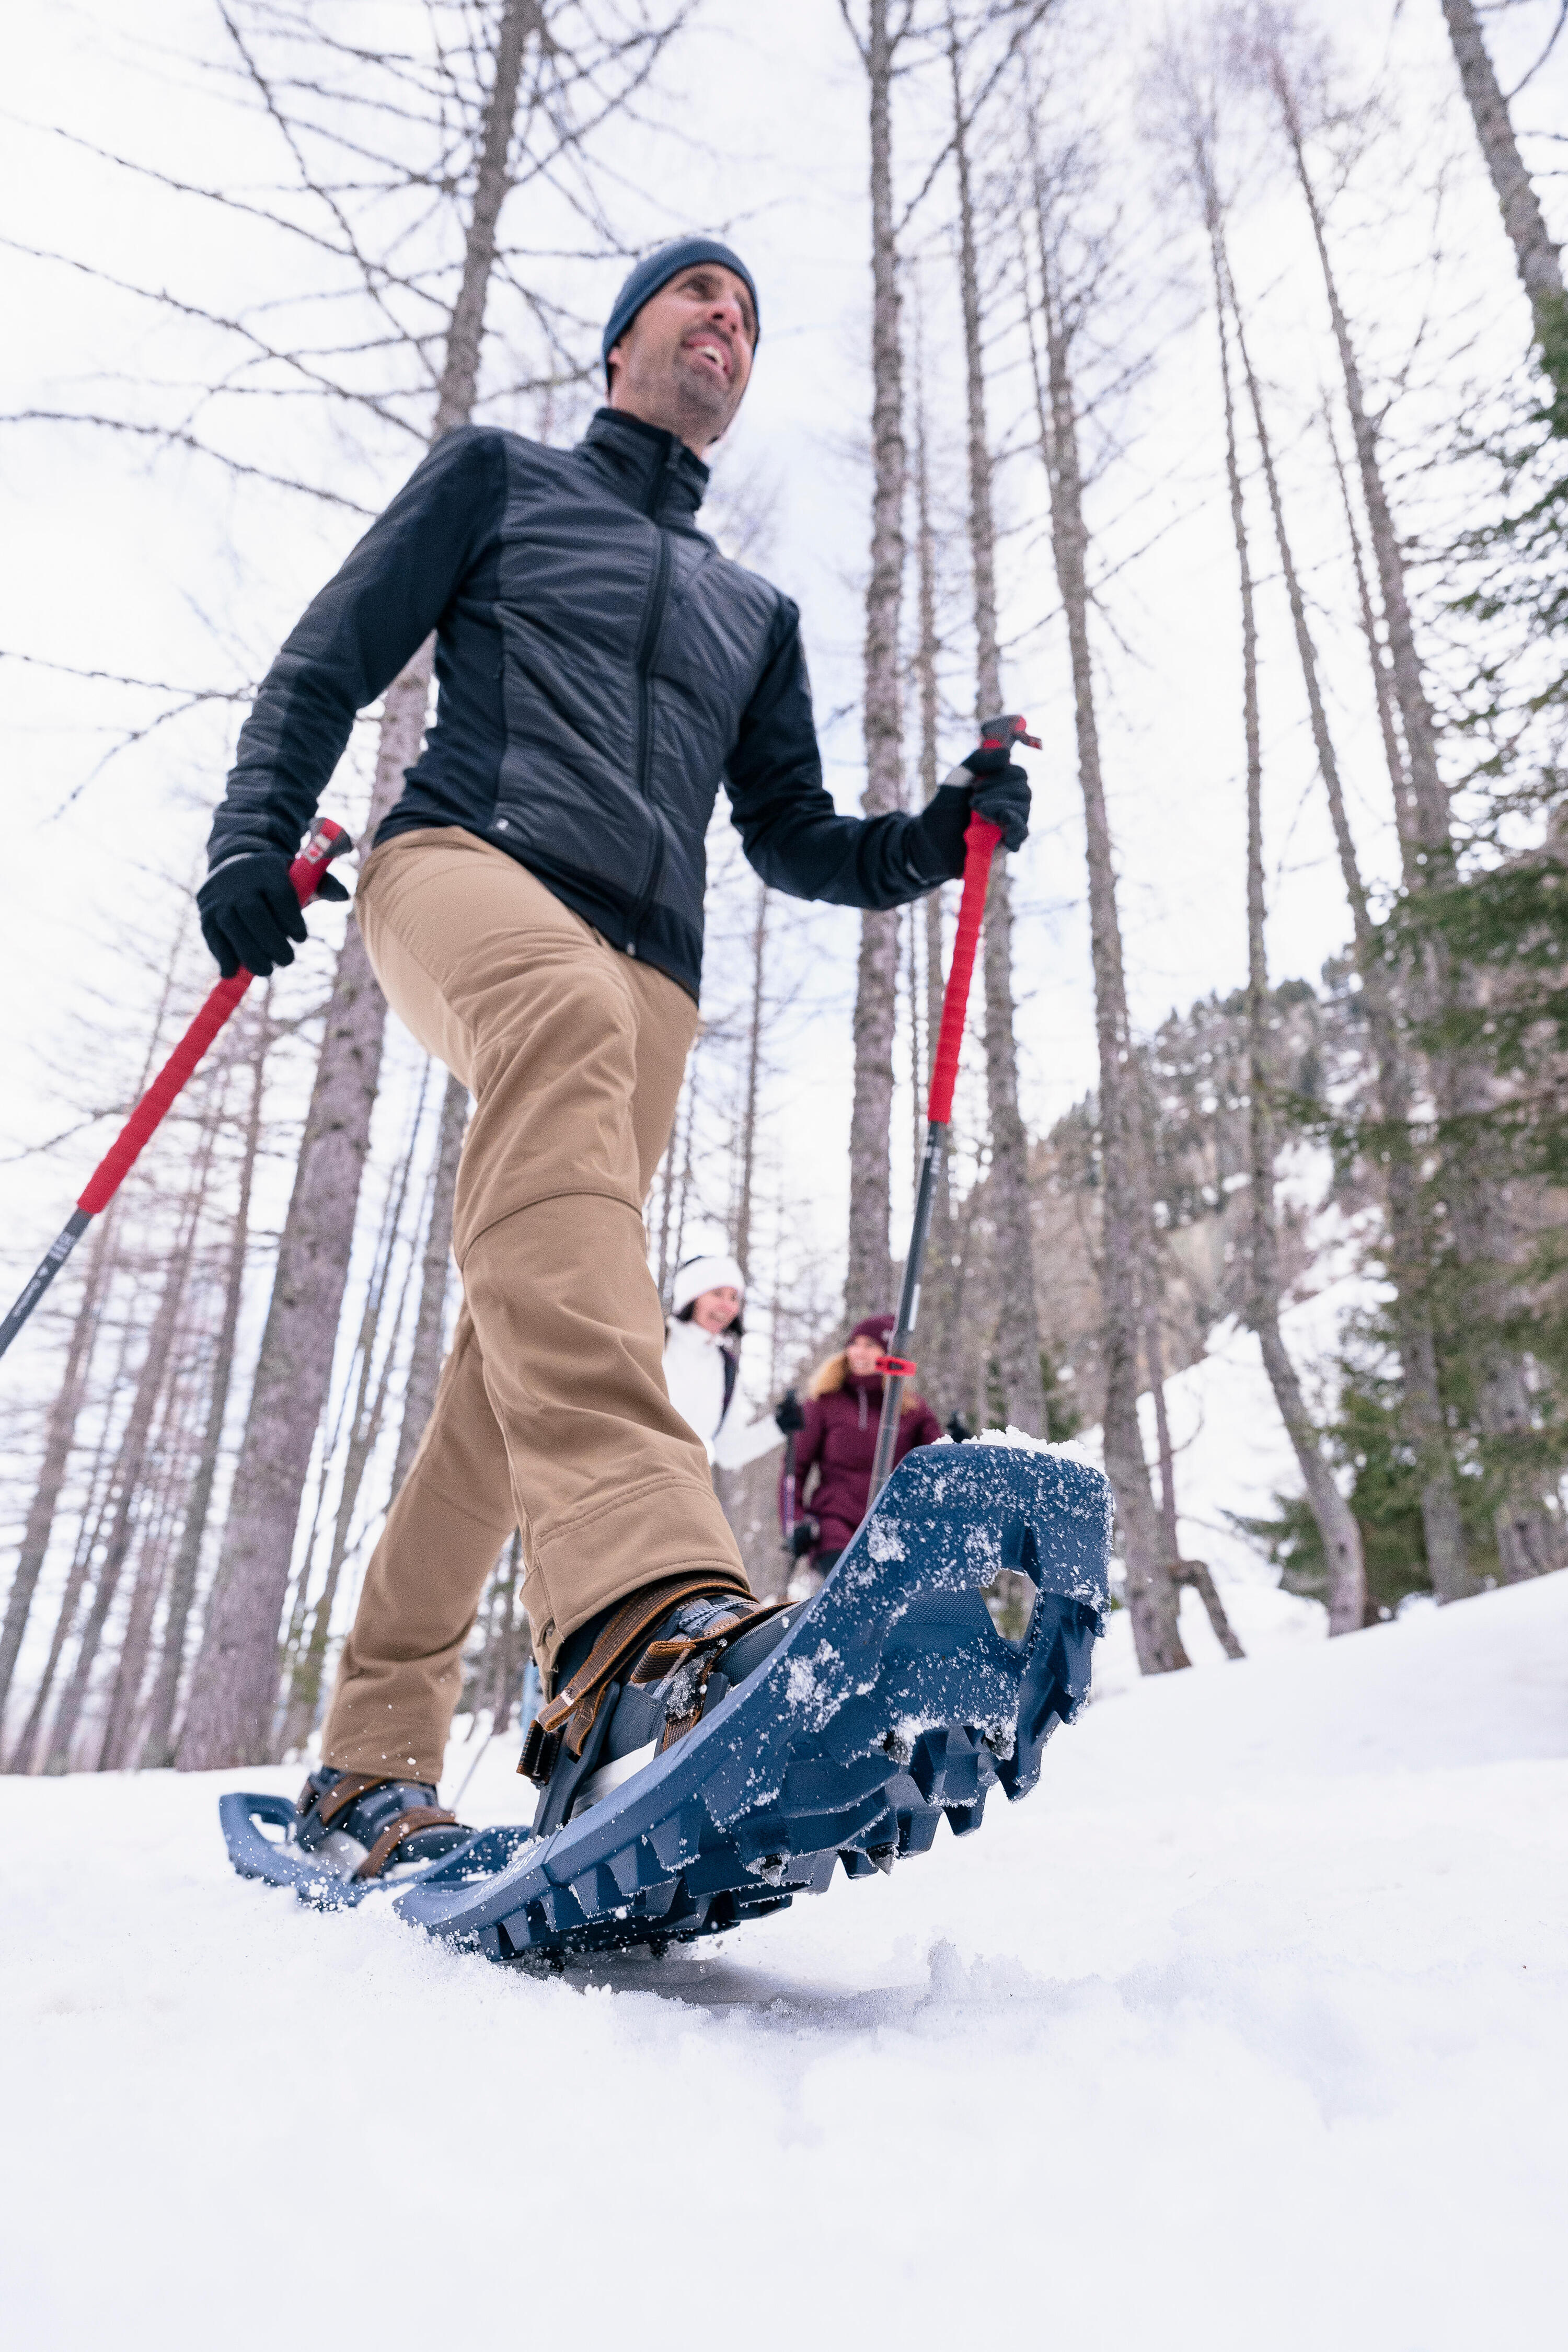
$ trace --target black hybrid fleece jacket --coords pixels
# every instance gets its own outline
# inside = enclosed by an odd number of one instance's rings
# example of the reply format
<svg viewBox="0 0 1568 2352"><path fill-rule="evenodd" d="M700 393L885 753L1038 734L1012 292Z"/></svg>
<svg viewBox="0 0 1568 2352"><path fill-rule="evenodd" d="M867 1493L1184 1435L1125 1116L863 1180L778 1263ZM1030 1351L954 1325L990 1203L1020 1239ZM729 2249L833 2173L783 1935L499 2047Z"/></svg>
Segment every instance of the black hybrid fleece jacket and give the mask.
<svg viewBox="0 0 1568 2352"><path fill-rule="evenodd" d="M305 614L271 667L246 724L208 845L212 866L261 848L294 855L361 709L382 694L433 628L437 632L436 723L378 841L412 828L458 824L515 856L617 949L654 964L696 995L700 975L707 824L722 782L749 860L768 884L797 897L877 909L902 904L947 877L910 815L839 816L824 785L795 605L759 577L724 558L693 523L709 471L677 438L621 413L600 410L576 449L556 451L497 428L465 428L440 441Z"/></svg>

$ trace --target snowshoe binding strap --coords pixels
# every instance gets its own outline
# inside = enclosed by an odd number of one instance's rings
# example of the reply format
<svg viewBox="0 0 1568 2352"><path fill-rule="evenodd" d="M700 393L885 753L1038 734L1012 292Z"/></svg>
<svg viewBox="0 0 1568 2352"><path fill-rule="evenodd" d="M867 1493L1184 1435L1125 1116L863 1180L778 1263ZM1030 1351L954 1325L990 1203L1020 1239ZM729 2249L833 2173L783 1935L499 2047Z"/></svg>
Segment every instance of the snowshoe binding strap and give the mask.
<svg viewBox="0 0 1568 2352"><path fill-rule="evenodd" d="M581 1757L616 1671L669 1612L682 1601L701 1598L737 1598L750 1602L750 1591L736 1578L710 1570L667 1579L642 1588L620 1605L602 1629L586 1660L530 1725L518 1770L542 1786L548 1780L562 1745L574 1760Z"/></svg>
<svg viewBox="0 0 1568 2352"><path fill-rule="evenodd" d="M709 1679L723 1651L742 1635L793 1605L786 1599L763 1604L691 1637L662 1640L650 1644L637 1660L628 1679L632 1685L647 1685L684 1677L668 1717L660 1746L661 1754L693 1727L702 1715Z"/></svg>
<svg viewBox="0 0 1568 2352"><path fill-rule="evenodd" d="M322 1790L313 1777L308 1780L297 1802L297 1841L309 1853L320 1847L334 1822L345 1821L358 1801L382 1789L397 1788L399 1775L345 1772L328 1788ZM405 1804L375 1835L353 1875L358 1881L381 1876L405 1840L418 1832L434 1828L461 1827L453 1812L432 1803Z"/></svg>
<svg viewBox="0 0 1568 2352"><path fill-rule="evenodd" d="M395 1776L385 1774L345 1773L325 1791L318 1787L312 1779L308 1779L295 1804L301 1824L308 1819L318 1836L328 1829L337 1815L351 1807L359 1798L382 1786L387 1785Z"/></svg>
<svg viewBox="0 0 1568 2352"><path fill-rule="evenodd" d="M457 1815L447 1809L427 1805L406 1808L381 1832L353 1875L357 1880L373 1879L382 1874L404 1840L417 1831L437 1827L458 1826Z"/></svg>

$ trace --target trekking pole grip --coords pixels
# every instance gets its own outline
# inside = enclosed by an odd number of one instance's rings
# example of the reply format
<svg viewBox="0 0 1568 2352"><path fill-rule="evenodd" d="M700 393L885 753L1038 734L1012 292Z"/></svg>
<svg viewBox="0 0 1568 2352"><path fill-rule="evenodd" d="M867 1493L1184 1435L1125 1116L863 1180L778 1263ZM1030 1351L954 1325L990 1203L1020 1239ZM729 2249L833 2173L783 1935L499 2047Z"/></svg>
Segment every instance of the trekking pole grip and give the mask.
<svg viewBox="0 0 1568 2352"><path fill-rule="evenodd" d="M931 1083L928 1113L930 1123L945 1127L951 1122L952 1098L959 1069L970 986L984 915L994 852L1002 838L1001 828L972 812L965 834L965 856L961 903Z"/></svg>

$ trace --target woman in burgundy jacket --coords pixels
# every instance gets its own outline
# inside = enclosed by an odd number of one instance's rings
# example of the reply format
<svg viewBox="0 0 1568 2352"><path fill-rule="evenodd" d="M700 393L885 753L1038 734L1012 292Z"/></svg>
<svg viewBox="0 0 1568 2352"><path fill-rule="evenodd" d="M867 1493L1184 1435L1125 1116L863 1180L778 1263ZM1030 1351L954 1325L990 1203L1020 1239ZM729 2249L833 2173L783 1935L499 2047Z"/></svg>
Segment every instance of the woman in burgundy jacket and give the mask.
<svg viewBox="0 0 1568 2352"><path fill-rule="evenodd" d="M810 1517L797 1521L796 1548L808 1550L818 1579L826 1575L851 1538L867 1508L883 1391L882 1378L876 1367L894 1327L893 1316L864 1318L853 1329L844 1350L826 1360L811 1378L796 1435L795 1463L797 1496L802 1492L808 1470L816 1465L819 1478L809 1506ZM943 1433L925 1400L909 1392L904 1399L895 1447L895 1465L916 1446L931 1443Z"/></svg>

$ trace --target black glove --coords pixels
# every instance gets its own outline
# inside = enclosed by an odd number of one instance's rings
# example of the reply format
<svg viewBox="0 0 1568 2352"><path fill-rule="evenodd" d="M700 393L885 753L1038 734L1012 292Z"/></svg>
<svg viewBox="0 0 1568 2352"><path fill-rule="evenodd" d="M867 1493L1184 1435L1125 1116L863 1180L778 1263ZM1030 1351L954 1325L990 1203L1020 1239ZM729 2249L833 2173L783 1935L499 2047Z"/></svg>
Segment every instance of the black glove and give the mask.
<svg viewBox="0 0 1568 2352"><path fill-rule="evenodd" d="M226 980L242 967L262 979L293 961L293 942L303 942L308 936L303 911L289 877L291 861L279 851L262 851L241 856L220 866L198 889L197 903L204 937ZM330 874L323 874L314 895L322 899L345 901L350 892Z"/></svg>
<svg viewBox="0 0 1568 2352"><path fill-rule="evenodd" d="M963 1418L958 1412L954 1412L946 1424L946 1433L955 1444L968 1441L972 1434Z"/></svg>
<svg viewBox="0 0 1568 2352"><path fill-rule="evenodd" d="M821 1532L819 1522L814 1518L803 1517L796 1522L789 1540L790 1555L797 1559L812 1552L819 1543Z"/></svg>
<svg viewBox="0 0 1568 2352"><path fill-rule="evenodd" d="M805 1425L805 1414L795 1391L791 1388L785 1393L774 1413L776 1425L785 1436L799 1433Z"/></svg>
<svg viewBox="0 0 1568 2352"><path fill-rule="evenodd" d="M1031 797L1026 771L1013 761L1005 746L989 750L976 749L949 775L915 822L931 864L944 878L957 878L963 870L965 854L964 835L972 810L1001 828L1005 848L1015 852L1027 836Z"/></svg>
<svg viewBox="0 0 1568 2352"><path fill-rule="evenodd" d="M1010 854L1020 848L1027 836L1031 804L1031 791L1026 772L1013 761L1008 748L999 745L993 749L976 748L960 764L976 779L969 795L972 809L1002 831L1004 846Z"/></svg>

